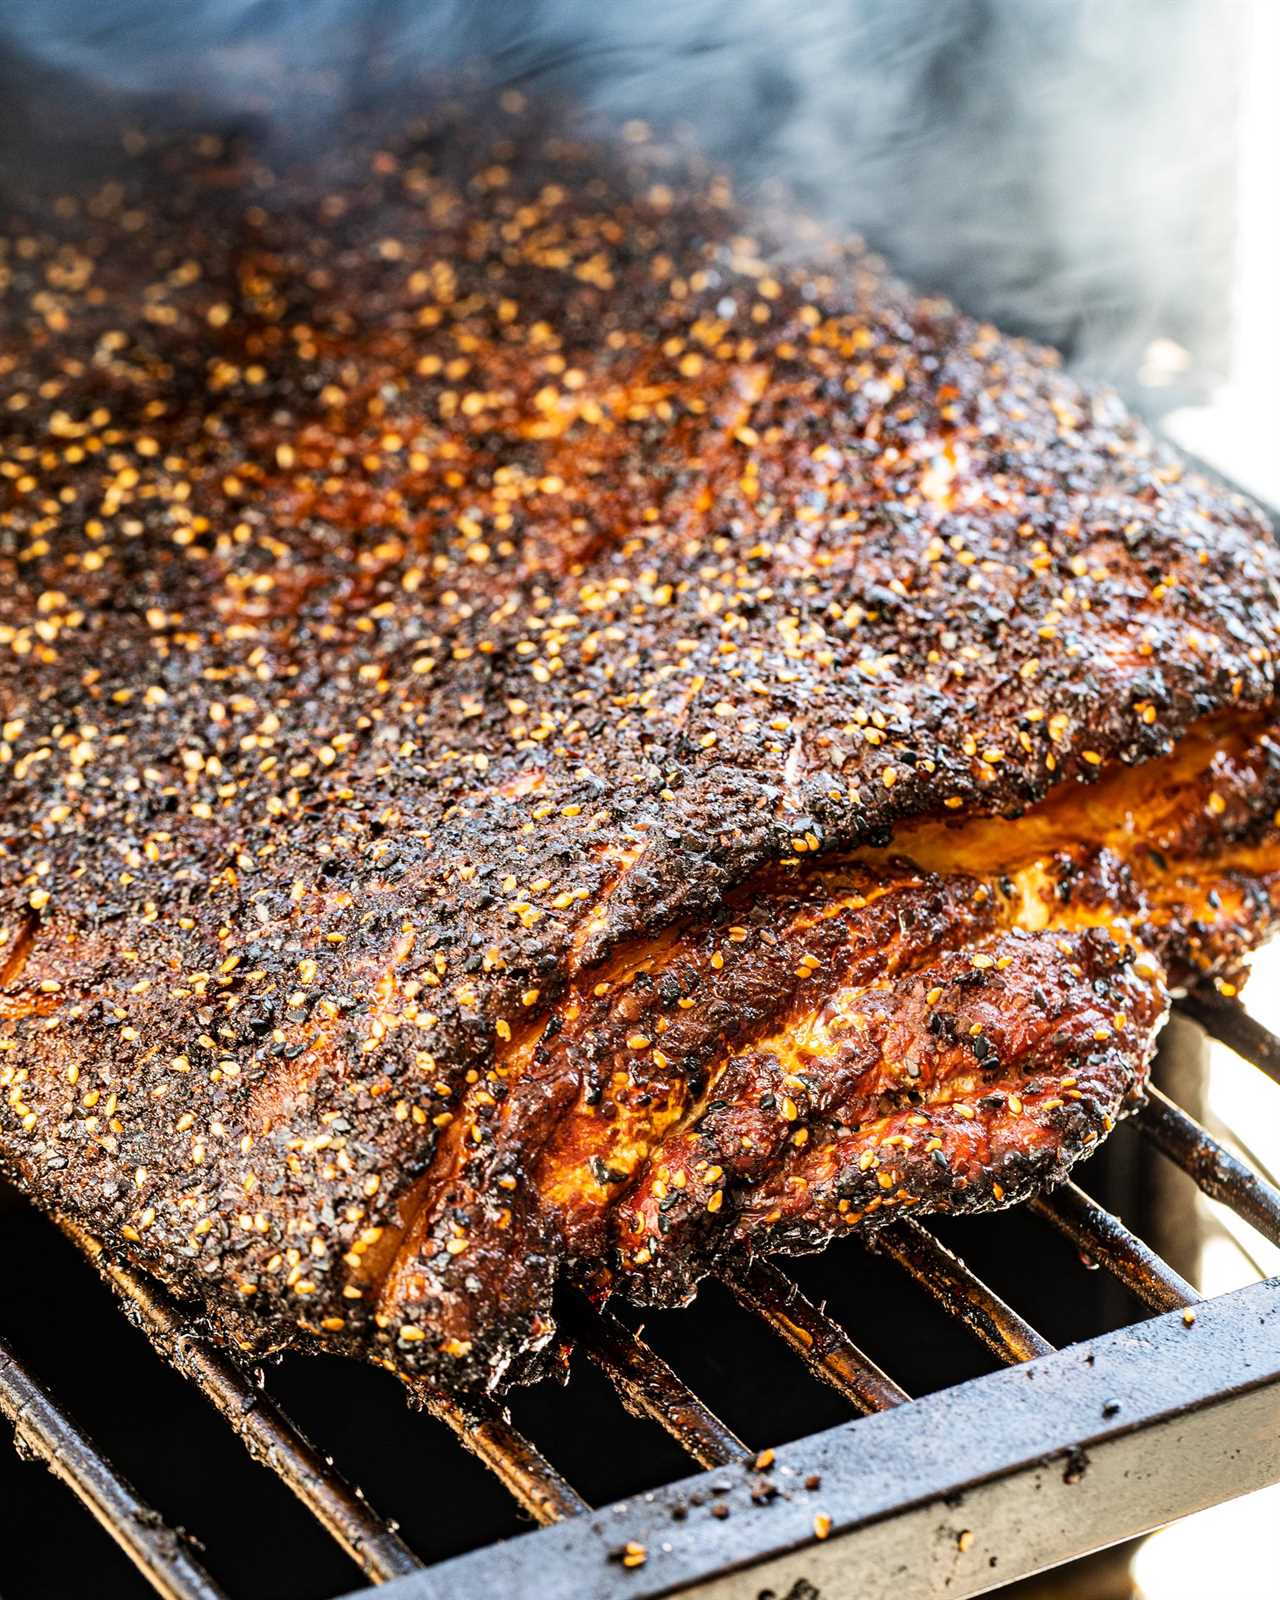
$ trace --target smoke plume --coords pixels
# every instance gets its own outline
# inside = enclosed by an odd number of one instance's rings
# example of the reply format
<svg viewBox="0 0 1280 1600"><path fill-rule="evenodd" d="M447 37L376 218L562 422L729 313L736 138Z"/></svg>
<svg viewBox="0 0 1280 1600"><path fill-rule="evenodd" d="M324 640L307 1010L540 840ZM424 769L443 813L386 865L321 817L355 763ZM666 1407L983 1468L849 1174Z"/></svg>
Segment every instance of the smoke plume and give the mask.
<svg viewBox="0 0 1280 1600"><path fill-rule="evenodd" d="M565 91L610 117L686 127L746 190L781 182L834 228L864 234L920 286L945 291L971 311L1066 347L1077 364L1128 386L1153 339L1212 366L1224 334L1223 264L1230 241L1236 7L1227 0L647 0L641 5L572 0L155 0L0 0L0 53L11 58L4 134L54 138L61 112L85 86L145 100L177 97L204 119L251 119L266 140L320 139L361 99L468 62L493 82Z"/></svg>

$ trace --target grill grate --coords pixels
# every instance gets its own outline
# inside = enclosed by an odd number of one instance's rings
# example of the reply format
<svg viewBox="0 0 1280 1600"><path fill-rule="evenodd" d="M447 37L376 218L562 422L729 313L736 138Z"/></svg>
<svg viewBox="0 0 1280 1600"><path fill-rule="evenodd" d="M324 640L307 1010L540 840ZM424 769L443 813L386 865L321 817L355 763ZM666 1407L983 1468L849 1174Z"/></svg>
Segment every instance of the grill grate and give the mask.
<svg viewBox="0 0 1280 1600"><path fill-rule="evenodd" d="M113 1257L87 1232L65 1219L60 1225L102 1274L162 1355L212 1403L255 1457L274 1471L372 1582L379 1583L420 1573L423 1565L399 1536L244 1371L196 1327L166 1292ZM19 1443L47 1462L111 1533L156 1591L175 1600L206 1600L221 1593L176 1533L150 1511L9 1349L0 1342L0 1409L14 1425ZM591 1360L606 1374L627 1410L660 1425L703 1469L752 1463L753 1452L654 1350L616 1318L578 1300L569 1306L566 1323ZM906 1392L856 1345L848 1333L771 1262L757 1261L725 1272L722 1281L739 1303L766 1324L810 1369L861 1413L915 1410ZM1012 1366L1054 1355L1054 1347L919 1222L905 1219L880 1234L874 1244L1004 1363ZM447 1425L492 1470L523 1509L544 1526L583 1516L589 1505L495 1404L429 1395L412 1386L414 1399ZM1102 1206L1070 1182L1031 1203L1031 1211L1115 1277L1154 1313L1183 1312L1205 1305L1193 1287ZM1280 1245L1280 1191L1231 1153L1154 1086L1134 1120L1139 1132L1211 1197L1228 1205L1272 1242ZM1183 1014L1280 1082L1280 1043L1233 1000L1197 992L1178 1005ZM620 1571L645 1563L646 1551L621 1546ZM771 1556L764 1543L746 1561Z"/></svg>
<svg viewBox="0 0 1280 1600"><path fill-rule="evenodd" d="M47 1391L26 1370L5 1343L0 1340L0 1412L14 1428L15 1447L46 1464L75 1494L118 1542L158 1593L168 1600L220 1600L222 1593L192 1556L180 1534L168 1528L57 1405Z"/></svg>
<svg viewBox="0 0 1280 1600"><path fill-rule="evenodd" d="M864 1414L886 1410L911 1398L857 1347L841 1327L816 1306L779 1270L769 1262L757 1262L726 1279L727 1284L741 1304L758 1316L798 1354L816 1377L828 1384Z"/></svg>
<svg viewBox="0 0 1280 1600"><path fill-rule="evenodd" d="M270 1467L371 1579L381 1582L417 1569L421 1564L280 1409L262 1393L227 1355L192 1330L182 1310L155 1281L138 1275L106 1252L100 1242L65 1217L59 1222L63 1230L101 1272L146 1331L159 1352L204 1395L241 1438L250 1454Z"/></svg>
<svg viewBox="0 0 1280 1600"><path fill-rule="evenodd" d="M1230 1207L1273 1244L1280 1248L1280 1191L1245 1165L1159 1090L1152 1086L1138 1119L1139 1128L1159 1150L1189 1175L1205 1195Z"/></svg>
<svg viewBox="0 0 1280 1600"><path fill-rule="evenodd" d="M1155 1313L1185 1308L1201 1299L1196 1290L1131 1231L1073 1183L1067 1182L1049 1196L1038 1197L1030 1203L1032 1211L1046 1219L1080 1249L1112 1273Z"/></svg>
<svg viewBox="0 0 1280 1600"><path fill-rule="evenodd" d="M744 1458L748 1446L639 1338L607 1312L597 1312L582 1303L576 1303L567 1321L591 1357L610 1379L626 1407L636 1415L646 1417L662 1426L699 1465L711 1468Z"/></svg>
<svg viewBox="0 0 1280 1600"><path fill-rule="evenodd" d="M1051 1353L1055 1348L919 1223L910 1221L889 1230L881 1247L930 1293L947 1312L966 1327L1003 1362L1014 1363Z"/></svg>

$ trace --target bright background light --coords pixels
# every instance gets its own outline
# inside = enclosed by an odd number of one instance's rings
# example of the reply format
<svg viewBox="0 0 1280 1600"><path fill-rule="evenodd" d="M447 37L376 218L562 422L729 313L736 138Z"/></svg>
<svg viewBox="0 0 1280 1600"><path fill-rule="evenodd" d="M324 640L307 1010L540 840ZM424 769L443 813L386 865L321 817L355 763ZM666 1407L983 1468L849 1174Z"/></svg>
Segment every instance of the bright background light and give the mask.
<svg viewBox="0 0 1280 1600"><path fill-rule="evenodd" d="M1280 1561L1277 1557L1277 1530L1280 1526L1280 1488L1279 1484L1200 1513L1160 1531L1138 1548L1131 1571L1139 1600L1271 1600L1280 1594ZM1273 1180L1280 1171L1280 1087L1220 1045L1210 1043L1207 1106L1212 1130ZM1280 1273L1280 1251L1222 1205L1199 1198L1207 1227L1195 1282L1206 1295L1219 1294ZM1250 1012L1268 1028L1280 1032L1280 945L1273 945L1257 954L1246 993Z"/></svg>
<svg viewBox="0 0 1280 1600"><path fill-rule="evenodd" d="M1172 437L1272 505L1280 506L1280 148L1280 0L1239 0L1223 9L1244 10L1239 115L1237 222L1230 372L1208 406L1173 413L1164 423ZM1280 1485L1213 1508L1160 1531L1140 1547L1132 1568L1139 1600L1199 1600L1220 1596L1241 1600L1268 1600L1280 1594L1277 1530L1280 1526ZM1252 1162L1270 1175L1280 1174L1280 1088L1219 1045L1211 1045L1207 1101L1213 1131L1232 1130ZM1210 1296L1280 1273L1280 1252L1223 1206L1200 1199L1207 1226L1197 1285ZM1246 993L1250 1011L1268 1028L1280 1032L1280 946L1259 952ZM1169 350L1148 353L1154 364L1176 360Z"/></svg>
<svg viewBox="0 0 1280 1600"><path fill-rule="evenodd" d="M1276 371L1280 355L1280 70L1280 4L1275 0L1224 0L1224 25L1238 17L1241 29L1238 160L1236 181L1234 270L1230 372L1209 405L1172 412L1161 425L1177 441L1273 505L1280 505L1280 387ZM1176 358L1169 349L1151 349L1147 360L1158 369ZM1280 1594L1280 1577L1273 1592Z"/></svg>

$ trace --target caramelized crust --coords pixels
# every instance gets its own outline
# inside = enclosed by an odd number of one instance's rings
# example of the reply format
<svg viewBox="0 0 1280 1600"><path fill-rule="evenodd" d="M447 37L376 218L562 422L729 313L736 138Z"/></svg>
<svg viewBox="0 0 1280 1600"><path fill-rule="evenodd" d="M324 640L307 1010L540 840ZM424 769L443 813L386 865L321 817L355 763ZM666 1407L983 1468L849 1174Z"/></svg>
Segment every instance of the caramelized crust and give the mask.
<svg viewBox="0 0 1280 1600"><path fill-rule="evenodd" d="M562 1278L643 1300L681 1300L724 1251L807 1248L903 1211L1005 1204L1062 1175L1139 1093L1170 985L1237 970L1274 919L1280 755L1273 729L1277 560L1259 512L1185 470L1109 398L1064 378L1053 359L897 285L874 258L787 217L743 219L723 181L655 146L599 147L512 101L365 139L283 172L219 141L131 141L125 172L93 193L23 195L0 230L0 1164L45 1206L72 1212L180 1290L249 1349L307 1338L455 1384L494 1385L536 1375Z"/></svg>

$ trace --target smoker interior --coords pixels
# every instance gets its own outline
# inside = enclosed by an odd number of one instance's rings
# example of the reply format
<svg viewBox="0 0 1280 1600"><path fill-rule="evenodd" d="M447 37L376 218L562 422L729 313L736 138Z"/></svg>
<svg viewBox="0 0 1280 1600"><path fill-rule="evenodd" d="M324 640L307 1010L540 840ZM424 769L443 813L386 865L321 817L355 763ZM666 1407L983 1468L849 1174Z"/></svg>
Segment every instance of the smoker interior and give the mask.
<svg viewBox="0 0 1280 1600"><path fill-rule="evenodd" d="M0 1406L21 1448L0 1451L0 1500L7 1537L0 1544L0 1592L9 1600L55 1595L140 1596L152 1589L118 1543L127 1531L172 1594L335 1596L359 1591L378 1574L366 1548L363 1573L278 1474L285 1460L254 1464L236 1432L189 1379L168 1366L75 1244L11 1192L0 1189L0 1230L9 1274L0 1319ZM531 1531L533 1520L444 1420L408 1406L403 1386L386 1372L293 1353L244 1379L241 1416L248 1422L274 1402L399 1534L406 1554L390 1539L391 1571L434 1565ZM1028 1209L967 1222L930 1221L928 1229L1050 1344L1061 1348L1131 1324L1178 1303L1176 1274L1153 1272L1134 1237L1149 1241L1176 1270L1188 1266L1192 1183L1137 1124L1123 1127L1078 1174L1079 1185L1133 1232L1110 1235L1119 1272L1101 1268L1043 1216ZM848 1396L821 1379L723 1284L712 1281L691 1308L644 1317L644 1340L752 1452L808 1438L858 1415ZM1027 1352L996 1335L984 1343L890 1255L850 1240L820 1256L783 1264L787 1277L909 1395L925 1396L988 1377ZM566 1387L547 1384L510 1397L511 1423L593 1507L608 1506L686 1477L694 1465L667 1431L626 1409L602 1369L579 1349ZM95 138L100 114L56 75L7 58L0 42L0 83L7 105L0 169L20 174L33 158L85 169L107 156ZM34 1379L150 1510L117 1506L113 1538L38 1460L39 1442L29 1436ZM1203 1185L1245 1203L1251 1216L1280 1240L1280 1195L1263 1181L1248 1184L1202 1148L1190 1164ZM774 1538L771 1507L765 1503L728 1521L745 1595L759 1593L749 1571ZM1199 1034L1182 1023L1159 1078L1177 1102L1194 1114ZM1197 1014L1277 1077L1280 1048L1210 999ZM656 1553L631 1572L601 1560L588 1572L611 1592L658 1582ZM162 1560L171 1529L188 1530L194 1578ZM92 1479L94 1463L64 1434L59 1450L62 1468ZM1023 1569L1012 1546L982 1573L986 1588ZM1187 300L1200 310L1225 305L1225 296L1191 282ZM1179 1473L1176 1441L1160 1443L1167 1474ZM699 1513L718 1536L714 1491ZM579 1592L576 1577L561 1569L562 1592ZM1059 1442L1067 1455L1088 1418ZM987 1425L1000 1429L1000 1408L993 1406ZM219 1589L199 1587L203 1567Z"/></svg>
<svg viewBox="0 0 1280 1600"><path fill-rule="evenodd" d="M270 1397L401 1536L365 1553L365 1577L273 1472L246 1459L245 1444L192 1385L161 1361L73 1242L10 1193L0 1218L12 1286L0 1319L0 1409L19 1422L17 1452L0 1458L0 1497L17 1536L5 1542L0 1574L7 1600L40 1594L142 1595L148 1583L61 1484L37 1465L40 1426L23 1385L34 1378L153 1511L117 1510L115 1519L161 1550L151 1579L164 1593L315 1596L351 1594L367 1581L478 1551L530 1528L530 1518L442 1420L410 1409L395 1377L334 1359L296 1356L248 1373L238 1405L245 1421ZM1186 1253L1185 1204L1193 1176L1280 1240L1280 1194L1197 1134L1190 1119L1156 1091L1151 1109L1121 1129L1080 1175L1103 1211L1069 1185L1049 1203L981 1220L898 1225L876 1251L848 1240L818 1257L784 1263L785 1273L826 1316L828 1331L847 1330L858 1348L828 1361L874 1410L899 1397L930 1395L1051 1346L1065 1347L1186 1303L1194 1292L1112 1217L1115 1211L1178 1259ZM651 1408L671 1421L682 1400L711 1408L733 1434L693 1429L693 1448L720 1452L721 1478L740 1477L751 1453L817 1434L857 1415L848 1398L810 1369L822 1355L820 1338L806 1364L719 1282L711 1282L691 1309L649 1316L643 1338L679 1377L650 1389ZM571 1514L575 1508L556 1471L592 1506L608 1506L688 1476L690 1460L653 1419L630 1414L598 1365L579 1349L566 1387L546 1384L510 1398L511 1422L548 1464L549 1495ZM937 1260L921 1284L901 1264L932 1237L954 1248L994 1296L940 1258L944 1276L988 1316L985 1340L942 1307ZM1186 1009L1274 1076L1280 1075L1280 1045L1231 1003L1205 995ZM1159 1076L1186 1101L1194 1099L1201 1034L1180 1020L1167 1033ZM732 1527L736 1563L768 1554L772 1528L767 1494ZM188 1529L195 1578L165 1566L168 1529ZM698 1515L713 1518L717 1492L729 1488L711 1473ZM54 1440L63 1468L82 1469L77 1444ZM600 1558L599 1579L623 1583L633 1574ZM1002 1582L998 1553L981 1574L983 1589ZM1027 1570L1023 1551L1007 1551L1008 1576ZM1189 1139L1177 1163L1155 1153ZM602 1348L588 1318L584 1343ZM1092 1418L1082 1414L1074 1435L1083 1438ZM983 1415L999 1431L1000 1406ZM200 1565L219 1587L201 1588ZM1078 1248L1082 1227L1094 1256Z"/></svg>

